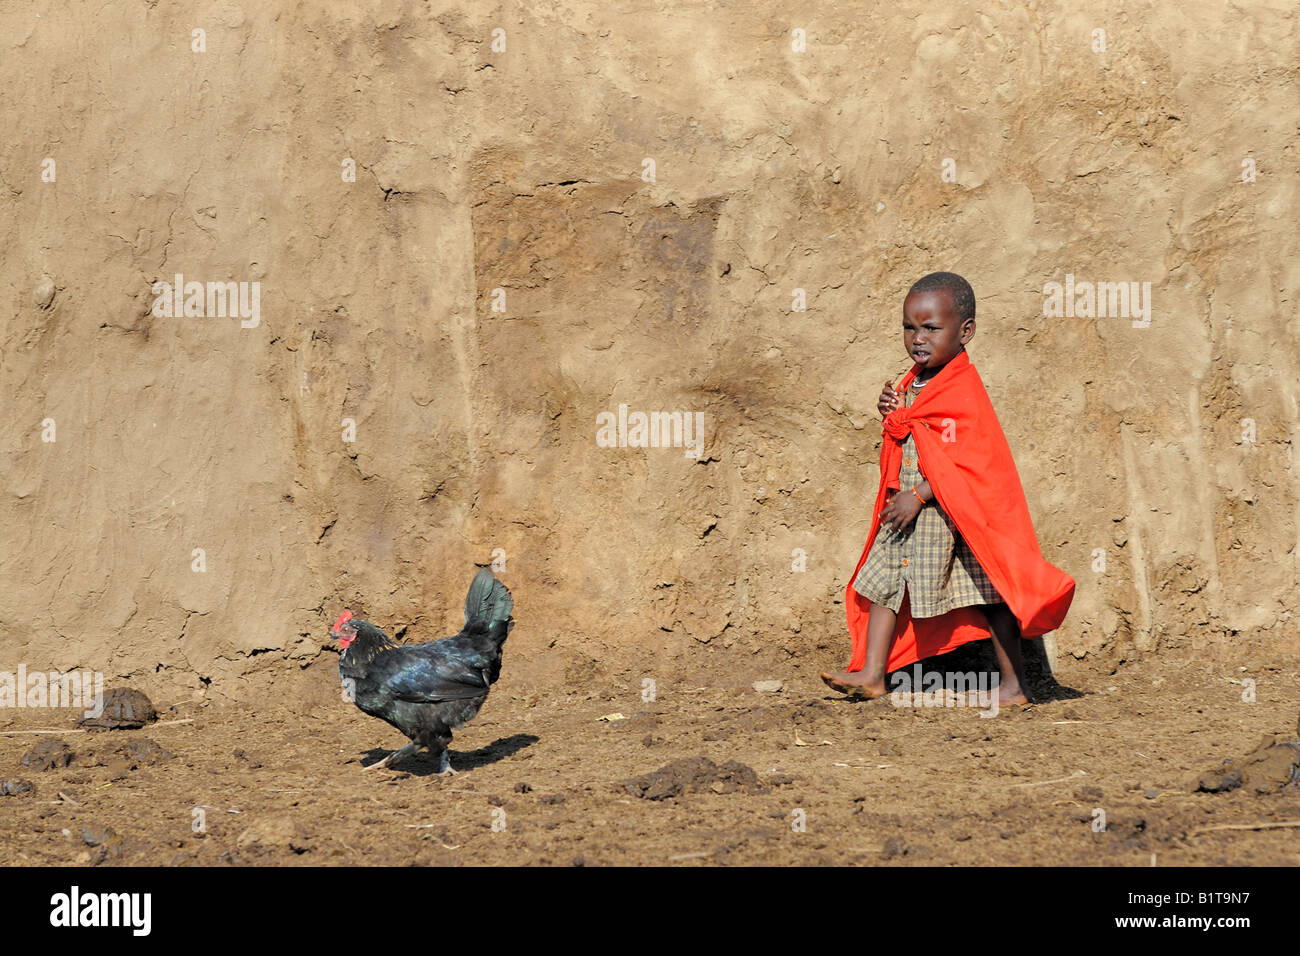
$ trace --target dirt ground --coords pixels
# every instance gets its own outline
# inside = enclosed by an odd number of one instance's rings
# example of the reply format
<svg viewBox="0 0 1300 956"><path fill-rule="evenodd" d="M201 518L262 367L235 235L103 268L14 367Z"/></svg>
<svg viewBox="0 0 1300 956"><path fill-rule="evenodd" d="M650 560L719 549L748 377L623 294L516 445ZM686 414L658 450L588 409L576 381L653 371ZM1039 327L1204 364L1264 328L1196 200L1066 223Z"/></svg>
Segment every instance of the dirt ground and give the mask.
<svg viewBox="0 0 1300 956"><path fill-rule="evenodd" d="M639 673L579 683L568 696L523 696L508 666L480 716L458 734L450 753L458 775L439 778L426 754L388 771L362 772L362 766L405 742L398 733L347 704L246 708L158 700L159 722L139 730L53 733L73 751L69 765L38 772L20 762L42 735L15 732L74 726L74 711L6 711L0 739L0 781L27 780L34 788L0 800L0 865L118 864L235 865L371 864L734 865L776 864L971 865L1058 863L1068 865L1296 865L1300 860L1297 829L1229 829L1225 827L1300 820L1300 785L1196 793L1197 779L1274 735L1295 736L1297 712L1288 691L1300 677L1300 660L1249 673L1218 663L1165 660L1124 665L1111 674L1073 661L1035 687L1043 701L1024 711L983 718L974 707L902 708L883 701L847 702L823 688L810 665L767 676L784 683L779 693L758 693L731 666L656 683L654 701L643 701ZM937 660L946 668L981 665L985 644ZM1255 680L1257 701L1242 702L1245 677Z"/></svg>

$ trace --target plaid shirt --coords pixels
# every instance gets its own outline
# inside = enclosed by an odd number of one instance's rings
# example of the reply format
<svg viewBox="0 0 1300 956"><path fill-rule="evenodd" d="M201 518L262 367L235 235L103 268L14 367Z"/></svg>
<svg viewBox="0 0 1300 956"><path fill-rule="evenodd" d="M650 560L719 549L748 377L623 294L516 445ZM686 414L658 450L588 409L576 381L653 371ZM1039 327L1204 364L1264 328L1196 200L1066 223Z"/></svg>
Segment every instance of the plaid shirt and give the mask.
<svg viewBox="0 0 1300 956"><path fill-rule="evenodd" d="M1001 603L1002 599L951 520L934 499L923 505L915 520L901 531L895 531L882 524L866 561L853 583L854 590L872 603L886 606L897 613L900 609L905 589L909 595L911 616L915 618L937 617L957 607ZM913 438L910 433L902 443L903 457L899 477L901 494L912 495L911 487L926 480L920 469ZM913 383L904 396L904 406L910 406L922 388Z"/></svg>

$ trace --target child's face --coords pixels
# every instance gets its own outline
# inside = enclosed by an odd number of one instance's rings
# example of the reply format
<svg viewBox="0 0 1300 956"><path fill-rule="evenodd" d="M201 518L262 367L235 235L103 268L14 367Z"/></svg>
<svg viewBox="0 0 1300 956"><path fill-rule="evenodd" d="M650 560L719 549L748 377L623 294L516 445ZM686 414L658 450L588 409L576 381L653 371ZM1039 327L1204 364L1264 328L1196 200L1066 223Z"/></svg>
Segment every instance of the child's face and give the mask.
<svg viewBox="0 0 1300 956"><path fill-rule="evenodd" d="M972 339L975 329L975 319L962 322L953 309L952 296L948 290L911 293L905 300L903 325L905 348L914 361L924 370L936 371L957 355L963 346Z"/></svg>

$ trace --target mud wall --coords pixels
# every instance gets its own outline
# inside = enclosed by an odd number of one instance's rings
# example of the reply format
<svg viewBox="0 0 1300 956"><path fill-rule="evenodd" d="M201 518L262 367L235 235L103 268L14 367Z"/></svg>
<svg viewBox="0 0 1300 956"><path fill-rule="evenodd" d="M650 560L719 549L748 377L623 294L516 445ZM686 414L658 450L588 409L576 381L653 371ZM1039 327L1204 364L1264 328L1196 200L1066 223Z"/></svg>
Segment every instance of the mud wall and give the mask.
<svg viewBox="0 0 1300 956"><path fill-rule="evenodd" d="M544 685L644 665L690 668L712 661L843 663L842 590L866 536L880 436L874 402L882 381L909 368L898 326L906 287L936 268L964 273L979 296L978 333L970 348L1017 457L1044 554L1080 582L1056 652L1115 659L1156 652L1212 653L1247 635L1295 648L1297 473L1296 15L1290 4L1030 4L1026 7L742 3L714 5L355 3L113 3L103 10L59 2L0 10L5 137L0 146L2 481L0 488L0 637L6 658L36 667L92 667L155 687L241 698L334 661L320 646L340 607L428 638L453 630L474 565L502 559L517 602L514 675ZM619 410L702 413L701 449L601 447L596 421ZM1150 322L1124 315L1044 317L1045 286L1074 280L1150 284ZM182 281L258 284L258 315L163 315L157 285Z"/></svg>

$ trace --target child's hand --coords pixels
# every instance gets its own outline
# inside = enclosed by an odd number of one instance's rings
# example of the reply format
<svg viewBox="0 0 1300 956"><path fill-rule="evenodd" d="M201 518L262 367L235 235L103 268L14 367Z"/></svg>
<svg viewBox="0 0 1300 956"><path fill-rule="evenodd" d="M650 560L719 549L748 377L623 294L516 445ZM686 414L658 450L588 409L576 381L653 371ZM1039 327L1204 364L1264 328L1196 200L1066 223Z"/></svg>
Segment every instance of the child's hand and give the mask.
<svg viewBox="0 0 1300 956"><path fill-rule="evenodd" d="M879 399L878 405L878 409L882 417L897 408L899 404L899 400L898 393L894 390L891 382L887 381Z"/></svg>
<svg viewBox="0 0 1300 956"><path fill-rule="evenodd" d="M881 512L881 526L897 531L904 529L915 519L924 504L908 488L893 493Z"/></svg>

